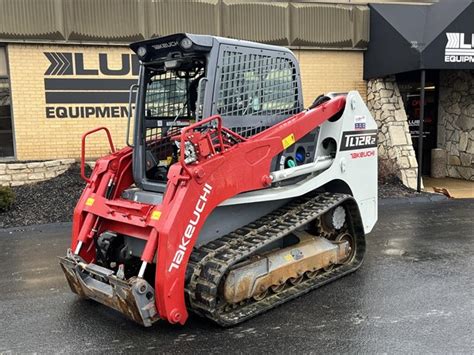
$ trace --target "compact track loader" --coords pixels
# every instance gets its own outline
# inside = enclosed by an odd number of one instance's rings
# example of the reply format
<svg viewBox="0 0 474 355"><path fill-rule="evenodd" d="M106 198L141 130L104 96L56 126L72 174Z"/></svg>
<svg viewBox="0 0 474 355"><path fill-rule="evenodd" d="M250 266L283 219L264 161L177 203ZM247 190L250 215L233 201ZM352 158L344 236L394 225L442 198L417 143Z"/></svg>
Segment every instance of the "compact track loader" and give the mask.
<svg viewBox="0 0 474 355"><path fill-rule="evenodd" d="M309 108L304 109L298 63L292 52L286 48L211 36L176 34L131 44L141 63L138 83L130 89L130 107L135 96L133 135L127 130L127 147L115 151L109 132L104 126L83 135L82 173L87 185L74 211L71 249L59 260L72 291L85 298L90 298L113 308L147 327L160 319L185 324L189 310L225 326L234 325L354 271L361 265L365 251L365 234L371 231L377 219L377 171L376 124L358 93L320 95ZM85 143L87 135L104 129L109 137L112 153L98 160L90 177L84 175Z"/></svg>

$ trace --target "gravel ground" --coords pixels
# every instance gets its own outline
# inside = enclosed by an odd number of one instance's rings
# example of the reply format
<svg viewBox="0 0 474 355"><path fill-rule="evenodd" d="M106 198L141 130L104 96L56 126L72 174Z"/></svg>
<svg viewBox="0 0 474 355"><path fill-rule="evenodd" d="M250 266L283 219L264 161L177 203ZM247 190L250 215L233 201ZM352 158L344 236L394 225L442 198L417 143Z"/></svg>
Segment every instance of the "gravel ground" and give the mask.
<svg viewBox="0 0 474 355"><path fill-rule="evenodd" d="M0 228L16 227L29 225L62 222L68 222L72 220L72 216L75 205L85 185L84 181L80 178L80 169L78 163L63 174L50 180L29 185L13 187L16 198L13 208L9 212L0 213ZM408 197L426 195L429 193L419 193L403 185L397 178L379 181L379 198L383 199L387 198Z"/></svg>

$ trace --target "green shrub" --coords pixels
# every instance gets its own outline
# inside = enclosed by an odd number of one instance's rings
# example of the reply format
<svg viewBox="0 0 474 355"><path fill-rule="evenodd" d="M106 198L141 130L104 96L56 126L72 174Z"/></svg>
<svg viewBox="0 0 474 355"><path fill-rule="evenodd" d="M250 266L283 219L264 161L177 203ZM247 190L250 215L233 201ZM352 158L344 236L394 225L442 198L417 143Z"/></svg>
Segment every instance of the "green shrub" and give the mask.
<svg viewBox="0 0 474 355"><path fill-rule="evenodd" d="M14 193L10 187L0 187L0 212L4 212L10 209L14 203L15 197Z"/></svg>

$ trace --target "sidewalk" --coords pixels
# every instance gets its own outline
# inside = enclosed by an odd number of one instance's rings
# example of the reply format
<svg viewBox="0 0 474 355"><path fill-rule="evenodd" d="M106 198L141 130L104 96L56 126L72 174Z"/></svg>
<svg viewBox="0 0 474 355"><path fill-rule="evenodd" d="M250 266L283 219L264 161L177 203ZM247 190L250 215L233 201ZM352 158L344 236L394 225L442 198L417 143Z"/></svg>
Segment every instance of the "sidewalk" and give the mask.
<svg viewBox="0 0 474 355"><path fill-rule="evenodd" d="M449 178L443 178L437 179L425 176L423 178L424 187L424 191L429 192L437 192L444 193L437 189L446 189L450 196L454 198L474 198L474 181L468 181L459 179Z"/></svg>

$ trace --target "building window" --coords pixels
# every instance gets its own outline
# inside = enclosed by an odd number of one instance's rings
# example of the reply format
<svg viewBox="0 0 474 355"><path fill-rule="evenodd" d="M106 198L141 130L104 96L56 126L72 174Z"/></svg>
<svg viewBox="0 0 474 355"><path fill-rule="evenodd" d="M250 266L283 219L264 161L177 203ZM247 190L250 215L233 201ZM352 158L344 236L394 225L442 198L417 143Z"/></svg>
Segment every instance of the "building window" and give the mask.
<svg viewBox="0 0 474 355"><path fill-rule="evenodd" d="M13 135L11 111L11 103L10 86L8 76L6 52L5 47L0 47L0 158L14 156L13 141Z"/></svg>

